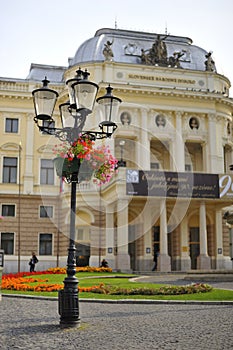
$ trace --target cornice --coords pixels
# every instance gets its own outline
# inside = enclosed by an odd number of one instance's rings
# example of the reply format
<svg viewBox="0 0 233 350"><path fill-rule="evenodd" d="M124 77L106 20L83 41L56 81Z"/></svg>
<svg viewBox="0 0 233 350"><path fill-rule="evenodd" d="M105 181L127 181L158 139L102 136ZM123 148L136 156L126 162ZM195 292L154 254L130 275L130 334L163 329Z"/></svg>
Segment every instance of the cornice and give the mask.
<svg viewBox="0 0 233 350"><path fill-rule="evenodd" d="M136 86L135 87L127 85L121 86L118 85L117 87L114 87L114 91L125 94L128 93L139 95L149 96L168 97L180 98L185 99L202 100L221 103L233 106L233 98L228 97L219 92L211 92L199 90L191 89L193 90L185 89L180 89L174 88L174 89L162 87L156 87L153 89L142 89L142 87Z"/></svg>

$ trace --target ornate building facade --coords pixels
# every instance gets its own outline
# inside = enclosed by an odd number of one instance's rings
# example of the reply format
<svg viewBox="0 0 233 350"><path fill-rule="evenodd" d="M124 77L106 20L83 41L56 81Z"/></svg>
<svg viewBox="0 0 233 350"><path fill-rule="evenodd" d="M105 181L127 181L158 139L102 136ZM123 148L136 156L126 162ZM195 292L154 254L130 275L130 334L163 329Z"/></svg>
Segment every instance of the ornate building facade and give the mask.
<svg viewBox="0 0 233 350"><path fill-rule="evenodd" d="M52 148L60 142L52 136L39 133L34 124L34 114L31 91L40 86L45 76L50 80L50 87L59 92L59 104L68 100L65 81L73 77L79 66L90 71L90 79L100 85L99 95L104 94L106 86L110 83L116 95L122 99L117 123L118 127L111 140L106 141L115 155L121 162L117 173L109 184L99 187L89 181L78 184L76 229L77 265L98 265L103 257L113 269L125 271L152 271L154 255L158 255L158 271L178 271L224 269L232 269L232 235L226 212L230 214L233 195L232 178L228 167L233 163L232 123L233 101L229 96L230 82L225 76L218 74L211 54L193 44L190 38L113 29L99 29L94 36L81 45L66 67L32 64L27 79L0 78L0 213L3 218L0 222L1 247L5 252L5 272L28 270L28 262L32 251L36 252L39 259L38 269L42 270L48 267L66 265L69 229L70 185L61 182L54 170ZM101 120L97 108L87 122L87 127L95 129ZM56 126L60 126L58 106L54 114Z"/></svg>

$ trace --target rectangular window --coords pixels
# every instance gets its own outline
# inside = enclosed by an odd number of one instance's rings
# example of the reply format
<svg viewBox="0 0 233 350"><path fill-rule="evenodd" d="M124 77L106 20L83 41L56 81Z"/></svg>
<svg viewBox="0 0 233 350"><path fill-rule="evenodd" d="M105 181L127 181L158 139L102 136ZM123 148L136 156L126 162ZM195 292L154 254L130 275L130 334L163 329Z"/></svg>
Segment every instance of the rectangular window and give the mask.
<svg viewBox="0 0 233 350"><path fill-rule="evenodd" d="M2 204L2 216L7 217L7 216L14 217L15 215L15 205L12 205Z"/></svg>
<svg viewBox="0 0 233 350"><path fill-rule="evenodd" d="M90 239L90 231L89 226L86 226L82 228L76 228L76 241L89 241Z"/></svg>
<svg viewBox="0 0 233 350"><path fill-rule="evenodd" d="M52 255L52 234L46 233L41 233L39 236L39 254L42 255Z"/></svg>
<svg viewBox="0 0 233 350"><path fill-rule="evenodd" d="M77 237L78 235L77 240L79 241L84 239L84 230L82 229L78 229L77 232L78 233Z"/></svg>
<svg viewBox="0 0 233 350"><path fill-rule="evenodd" d="M4 157L3 160L3 183L16 183L17 181L17 158L15 157Z"/></svg>
<svg viewBox="0 0 233 350"><path fill-rule="evenodd" d="M14 253L14 233L4 232L2 232L1 235L1 250L2 248L4 250L4 254L9 255L13 255Z"/></svg>
<svg viewBox="0 0 233 350"><path fill-rule="evenodd" d="M52 218L53 216L53 206L40 206L40 218Z"/></svg>
<svg viewBox="0 0 233 350"><path fill-rule="evenodd" d="M5 127L5 132L10 133L18 133L18 119L12 118L6 118Z"/></svg>
<svg viewBox="0 0 233 350"><path fill-rule="evenodd" d="M54 167L53 160L43 159L41 161L41 167L40 180L40 184L53 185L54 183Z"/></svg>

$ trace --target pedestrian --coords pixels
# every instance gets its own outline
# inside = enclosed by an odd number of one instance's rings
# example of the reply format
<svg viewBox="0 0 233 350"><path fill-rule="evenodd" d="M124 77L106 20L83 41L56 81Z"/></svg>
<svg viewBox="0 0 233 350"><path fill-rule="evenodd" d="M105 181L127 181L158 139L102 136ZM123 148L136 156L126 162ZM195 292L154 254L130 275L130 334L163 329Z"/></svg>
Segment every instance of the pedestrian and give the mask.
<svg viewBox="0 0 233 350"><path fill-rule="evenodd" d="M38 264L38 259L35 253L36 252L32 252L32 256L29 262L30 268L30 272L34 272L35 270L35 266L37 262Z"/></svg>
<svg viewBox="0 0 233 350"><path fill-rule="evenodd" d="M108 267L108 263L104 258L101 263L101 264L100 268L101 267L107 268Z"/></svg>
<svg viewBox="0 0 233 350"><path fill-rule="evenodd" d="M158 259L159 255L159 251L156 251L154 254L154 266L152 270L153 271L157 270Z"/></svg>

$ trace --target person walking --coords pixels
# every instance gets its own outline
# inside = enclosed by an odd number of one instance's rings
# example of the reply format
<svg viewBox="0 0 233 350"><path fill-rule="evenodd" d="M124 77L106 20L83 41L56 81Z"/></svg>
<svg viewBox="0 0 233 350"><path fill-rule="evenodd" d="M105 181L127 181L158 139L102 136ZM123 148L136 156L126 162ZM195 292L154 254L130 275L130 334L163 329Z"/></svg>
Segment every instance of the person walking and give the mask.
<svg viewBox="0 0 233 350"><path fill-rule="evenodd" d="M152 270L153 271L157 270L158 260L158 259L160 252L158 251L156 251L154 255L154 266Z"/></svg>
<svg viewBox="0 0 233 350"><path fill-rule="evenodd" d="M37 262L38 264L38 259L35 253L36 252L32 252L32 256L29 262L30 268L30 272L34 272L35 270L35 266Z"/></svg>

